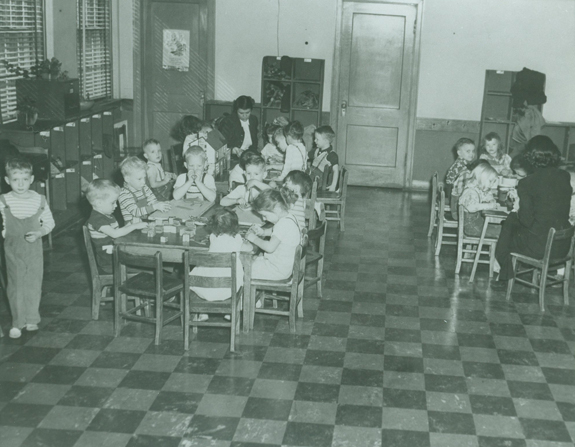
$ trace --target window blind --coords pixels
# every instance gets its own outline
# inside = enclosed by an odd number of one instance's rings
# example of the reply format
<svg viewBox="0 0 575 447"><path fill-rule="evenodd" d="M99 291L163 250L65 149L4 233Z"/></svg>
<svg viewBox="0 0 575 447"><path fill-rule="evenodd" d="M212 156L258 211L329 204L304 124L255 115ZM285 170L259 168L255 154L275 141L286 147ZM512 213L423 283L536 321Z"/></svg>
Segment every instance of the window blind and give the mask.
<svg viewBox="0 0 575 447"><path fill-rule="evenodd" d="M80 79L80 89L83 96L92 99L110 97L112 93L111 89L112 83L110 43L111 33L110 0L77 0L78 56Z"/></svg>
<svg viewBox="0 0 575 447"><path fill-rule="evenodd" d="M36 64L36 60L44 60L44 15L43 0L0 0L0 97L2 122L13 121L17 115L17 110L15 80L23 77L7 71L4 61L28 70Z"/></svg>

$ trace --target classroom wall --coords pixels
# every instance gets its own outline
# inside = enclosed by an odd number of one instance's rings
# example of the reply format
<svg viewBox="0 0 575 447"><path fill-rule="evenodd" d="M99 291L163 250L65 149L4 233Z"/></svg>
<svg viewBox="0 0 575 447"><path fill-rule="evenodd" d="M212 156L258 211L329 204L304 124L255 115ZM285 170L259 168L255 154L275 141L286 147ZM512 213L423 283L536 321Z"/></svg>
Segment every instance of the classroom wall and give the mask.
<svg viewBox="0 0 575 447"><path fill-rule="evenodd" d="M325 59L323 110L328 111L330 106L331 82L335 36L336 0L216 0L216 47L215 70L215 100L232 100L243 94L252 96L259 103L261 99L261 75L262 57L272 55L286 55L294 57ZM277 30L278 3L279 7L279 34Z"/></svg>

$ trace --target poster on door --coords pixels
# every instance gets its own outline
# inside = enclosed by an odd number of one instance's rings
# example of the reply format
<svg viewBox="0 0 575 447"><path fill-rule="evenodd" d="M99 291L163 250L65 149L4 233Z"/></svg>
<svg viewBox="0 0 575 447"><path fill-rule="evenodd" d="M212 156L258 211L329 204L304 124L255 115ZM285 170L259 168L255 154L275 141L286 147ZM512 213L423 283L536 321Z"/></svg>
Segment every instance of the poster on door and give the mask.
<svg viewBox="0 0 575 447"><path fill-rule="evenodd" d="M163 29L163 69L169 69L187 72L189 70L190 56L190 32L187 30Z"/></svg>

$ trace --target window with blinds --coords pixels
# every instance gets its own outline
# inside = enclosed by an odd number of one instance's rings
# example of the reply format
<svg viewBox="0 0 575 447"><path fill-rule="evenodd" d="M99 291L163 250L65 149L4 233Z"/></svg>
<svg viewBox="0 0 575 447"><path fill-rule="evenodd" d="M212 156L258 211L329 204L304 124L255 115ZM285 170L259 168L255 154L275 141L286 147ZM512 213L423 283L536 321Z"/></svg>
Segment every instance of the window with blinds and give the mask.
<svg viewBox="0 0 575 447"><path fill-rule="evenodd" d="M78 55L80 87L83 97L93 99L111 97L112 91L112 75L110 46L111 42L110 0L77 0Z"/></svg>
<svg viewBox="0 0 575 447"><path fill-rule="evenodd" d="M28 70L36 64L36 60L44 60L44 21L43 0L0 0L0 97L2 122L13 121L17 115L17 110L15 81L23 76L7 71L4 61Z"/></svg>

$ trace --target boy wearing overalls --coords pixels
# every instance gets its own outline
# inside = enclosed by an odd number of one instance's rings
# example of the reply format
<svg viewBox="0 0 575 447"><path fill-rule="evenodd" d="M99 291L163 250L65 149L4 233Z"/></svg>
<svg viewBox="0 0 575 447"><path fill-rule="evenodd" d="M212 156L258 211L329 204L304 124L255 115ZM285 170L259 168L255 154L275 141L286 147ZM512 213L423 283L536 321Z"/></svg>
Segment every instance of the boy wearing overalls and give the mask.
<svg viewBox="0 0 575 447"><path fill-rule="evenodd" d="M120 165L120 168L125 182L118 199L122 215L126 225L141 222L142 218L157 210L164 212L170 210L170 204L167 202L159 202L151 190L146 184L146 172L147 166L145 162L136 156L126 158Z"/></svg>
<svg viewBox="0 0 575 447"><path fill-rule="evenodd" d="M40 320L39 308L43 275L43 254L42 237L51 232L55 225L53 217L44 196L30 190L34 177L32 173L32 165L24 159L12 159L7 162L5 180L11 187L13 191L0 196L0 210L3 220L3 232L7 274L7 294L13 321L9 334L10 338L19 338L24 327L28 331L37 331Z"/></svg>

